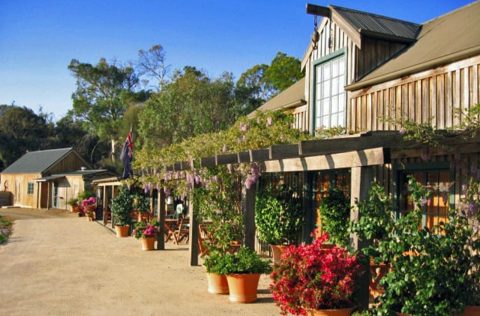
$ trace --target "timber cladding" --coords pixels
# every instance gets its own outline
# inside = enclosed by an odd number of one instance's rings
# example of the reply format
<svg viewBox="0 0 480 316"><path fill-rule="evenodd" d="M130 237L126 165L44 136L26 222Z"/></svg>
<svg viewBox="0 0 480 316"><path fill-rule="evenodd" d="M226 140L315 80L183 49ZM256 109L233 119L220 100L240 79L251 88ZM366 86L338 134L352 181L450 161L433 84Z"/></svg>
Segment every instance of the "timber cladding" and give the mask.
<svg viewBox="0 0 480 316"><path fill-rule="evenodd" d="M418 123L430 123L434 128L443 129L457 126L462 123L462 112L479 103L480 89L480 56L474 57L384 83L375 85L368 88L349 93L349 103L347 109L347 127L352 132L384 130L398 130L400 126L399 122L409 120Z"/></svg>

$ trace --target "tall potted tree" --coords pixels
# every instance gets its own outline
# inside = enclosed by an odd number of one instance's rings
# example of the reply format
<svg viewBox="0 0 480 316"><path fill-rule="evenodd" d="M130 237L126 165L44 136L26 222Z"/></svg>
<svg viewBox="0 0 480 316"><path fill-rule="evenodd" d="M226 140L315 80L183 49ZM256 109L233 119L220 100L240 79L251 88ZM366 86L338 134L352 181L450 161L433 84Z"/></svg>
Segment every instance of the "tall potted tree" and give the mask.
<svg viewBox="0 0 480 316"><path fill-rule="evenodd" d="M132 204L133 200L129 190L127 187L122 187L119 192L117 196L112 200L112 211L113 219L115 223L115 228L117 237L128 237L129 233L129 229L131 222L131 218L130 213L132 209Z"/></svg>
<svg viewBox="0 0 480 316"><path fill-rule="evenodd" d="M298 240L303 221L303 212L301 206L301 199L292 189L283 185L278 187L269 186L257 196L255 208L255 222L259 239L264 242L269 244L272 250L274 263L278 262L282 251L287 245L296 244Z"/></svg>

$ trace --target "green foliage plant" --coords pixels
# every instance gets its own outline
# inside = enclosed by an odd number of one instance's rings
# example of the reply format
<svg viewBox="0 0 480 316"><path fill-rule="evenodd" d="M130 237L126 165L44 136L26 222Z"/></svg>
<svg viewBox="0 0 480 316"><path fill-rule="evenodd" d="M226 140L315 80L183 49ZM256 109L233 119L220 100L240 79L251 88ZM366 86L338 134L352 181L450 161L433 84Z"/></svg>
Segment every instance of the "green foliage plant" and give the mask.
<svg viewBox="0 0 480 316"><path fill-rule="evenodd" d="M414 203L414 210L407 213L394 223L393 228L379 241L377 246L379 257L382 261L391 263L391 271L380 281L386 291L380 298L378 310L379 315L393 315L397 312L414 315L450 315L461 312L466 304L471 302L475 296L474 285L478 272L478 257L479 245L471 240L478 240L478 236L475 237L472 226L468 224L468 218L459 212L451 210L448 222L439 224L430 229L421 226L422 220L422 208L426 205L429 195L428 190L417 182L412 176L409 180L409 190Z"/></svg>
<svg viewBox="0 0 480 316"><path fill-rule="evenodd" d="M296 196L292 189L286 189L282 185L279 189L272 186L268 186L261 193L257 195L255 209L255 223L260 240L273 245L283 245L296 244L302 227L303 219L303 211L300 197Z"/></svg>
<svg viewBox="0 0 480 316"><path fill-rule="evenodd" d="M394 227L395 220L392 201L385 192L384 188L376 182L374 182L369 191L367 199L358 203L358 209L360 216L358 222L350 222L350 232L357 234L362 244L367 247L362 250L365 254L376 259L378 256L378 251L377 249L379 242L385 240L391 233Z"/></svg>
<svg viewBox="0 0 480 316"><path fill-rule="evenodd" d="M10 234L11 233L12 223L4 217L0 215L0 244L4 243L7 241Z"/></svg>
<svg viewBox="0 0 480 316"><path fill-rule="evenodd" d="M133 200L133 208L138 211L144 213L149 212L150 210L150 203L149 198L142 193L138 192L134 194L132 198Z"/></svg>
<svg viewBox="0 0 480 316"><path fill-rule="evenodd" d="M329 191L327 196L322 199L319 205L322 227L329 235L329 241L340 246L347 247L349 244L349 239L348 222L350 218L350 202L342 191L336 187L329 190Z"/></svg>
<svg viewBox="0 0 480 316"><path fill-rule="evenodd" d="M113 198L111 207L112 211L112 215L114 216L114 220L116 225L123 226L131 224L131 218L130 213L133 209L133 198L128 187L124 186L119 190L117 195Z"/></svg>
<svg viewBox="0 0 480 316"><path fill-rule="evenodd" d="M241 247L238 251L234 253L226 253L221 255L217 258L218 262L216 263L215 268L216 272L220 274L262 274L271 272L271 268L269 262L260 258L260 257L255 251L245 247Z"/></svg>
<svg viewBox="0 0 480 316"><path fill-rule="evenodd" d="M198 206L198 212L199 222L204 222L208 223L208 229L211 239L207 241L207 246L210 251L218 251L225 252L229 250L232 243L243 240L243 217L240 204L241 196L241 183L237 174L230 173L225 165L206 170L203 174L203 180L205 185L194 190L194 199ZM207 184L207 179L211 179L208 183Z"/></svg>

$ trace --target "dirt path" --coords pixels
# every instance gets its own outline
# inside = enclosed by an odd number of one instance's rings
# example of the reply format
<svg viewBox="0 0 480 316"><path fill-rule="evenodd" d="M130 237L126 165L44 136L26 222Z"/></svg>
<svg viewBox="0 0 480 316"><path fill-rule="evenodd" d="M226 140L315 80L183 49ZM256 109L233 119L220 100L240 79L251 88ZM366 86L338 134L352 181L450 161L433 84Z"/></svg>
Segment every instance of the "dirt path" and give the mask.
<svg viewBox="0 0 480 316"><path fill-rule="evenodd" d="M234 304L228 302L228 296L214 295L207 293L206 278L203 267L189 267L187 247L167 244L167 251L142 252L139 242L133 238L118 239L108 230L96 223L87 222L85 218L50 214L38 217L38 213L28 215L28 211L23 210L16 218L13 232L7 245L0 246L0 315L203 315L278 315L279 311L274 305L268 290L268 276L262 276L260 287L259 301L254 304ZM4 214L8 216L4 210L0 210L0 214Z"/></svg>

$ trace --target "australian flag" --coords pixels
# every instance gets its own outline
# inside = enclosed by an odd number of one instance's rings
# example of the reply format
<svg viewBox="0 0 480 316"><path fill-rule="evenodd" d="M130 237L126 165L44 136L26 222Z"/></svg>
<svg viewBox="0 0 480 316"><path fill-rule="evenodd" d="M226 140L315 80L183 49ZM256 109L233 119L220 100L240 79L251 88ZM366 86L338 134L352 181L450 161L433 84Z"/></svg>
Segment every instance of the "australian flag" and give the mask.
<svg viewBox="0 0 480 316"><path fill-rule="evenodd" d="M130 178L128 177L133 176L133 172L131 164L133 157L133 146L132 131L130 130L126 138L122 151L120 158L122 160L124 167L122 178L125 179Z"/></svg>

